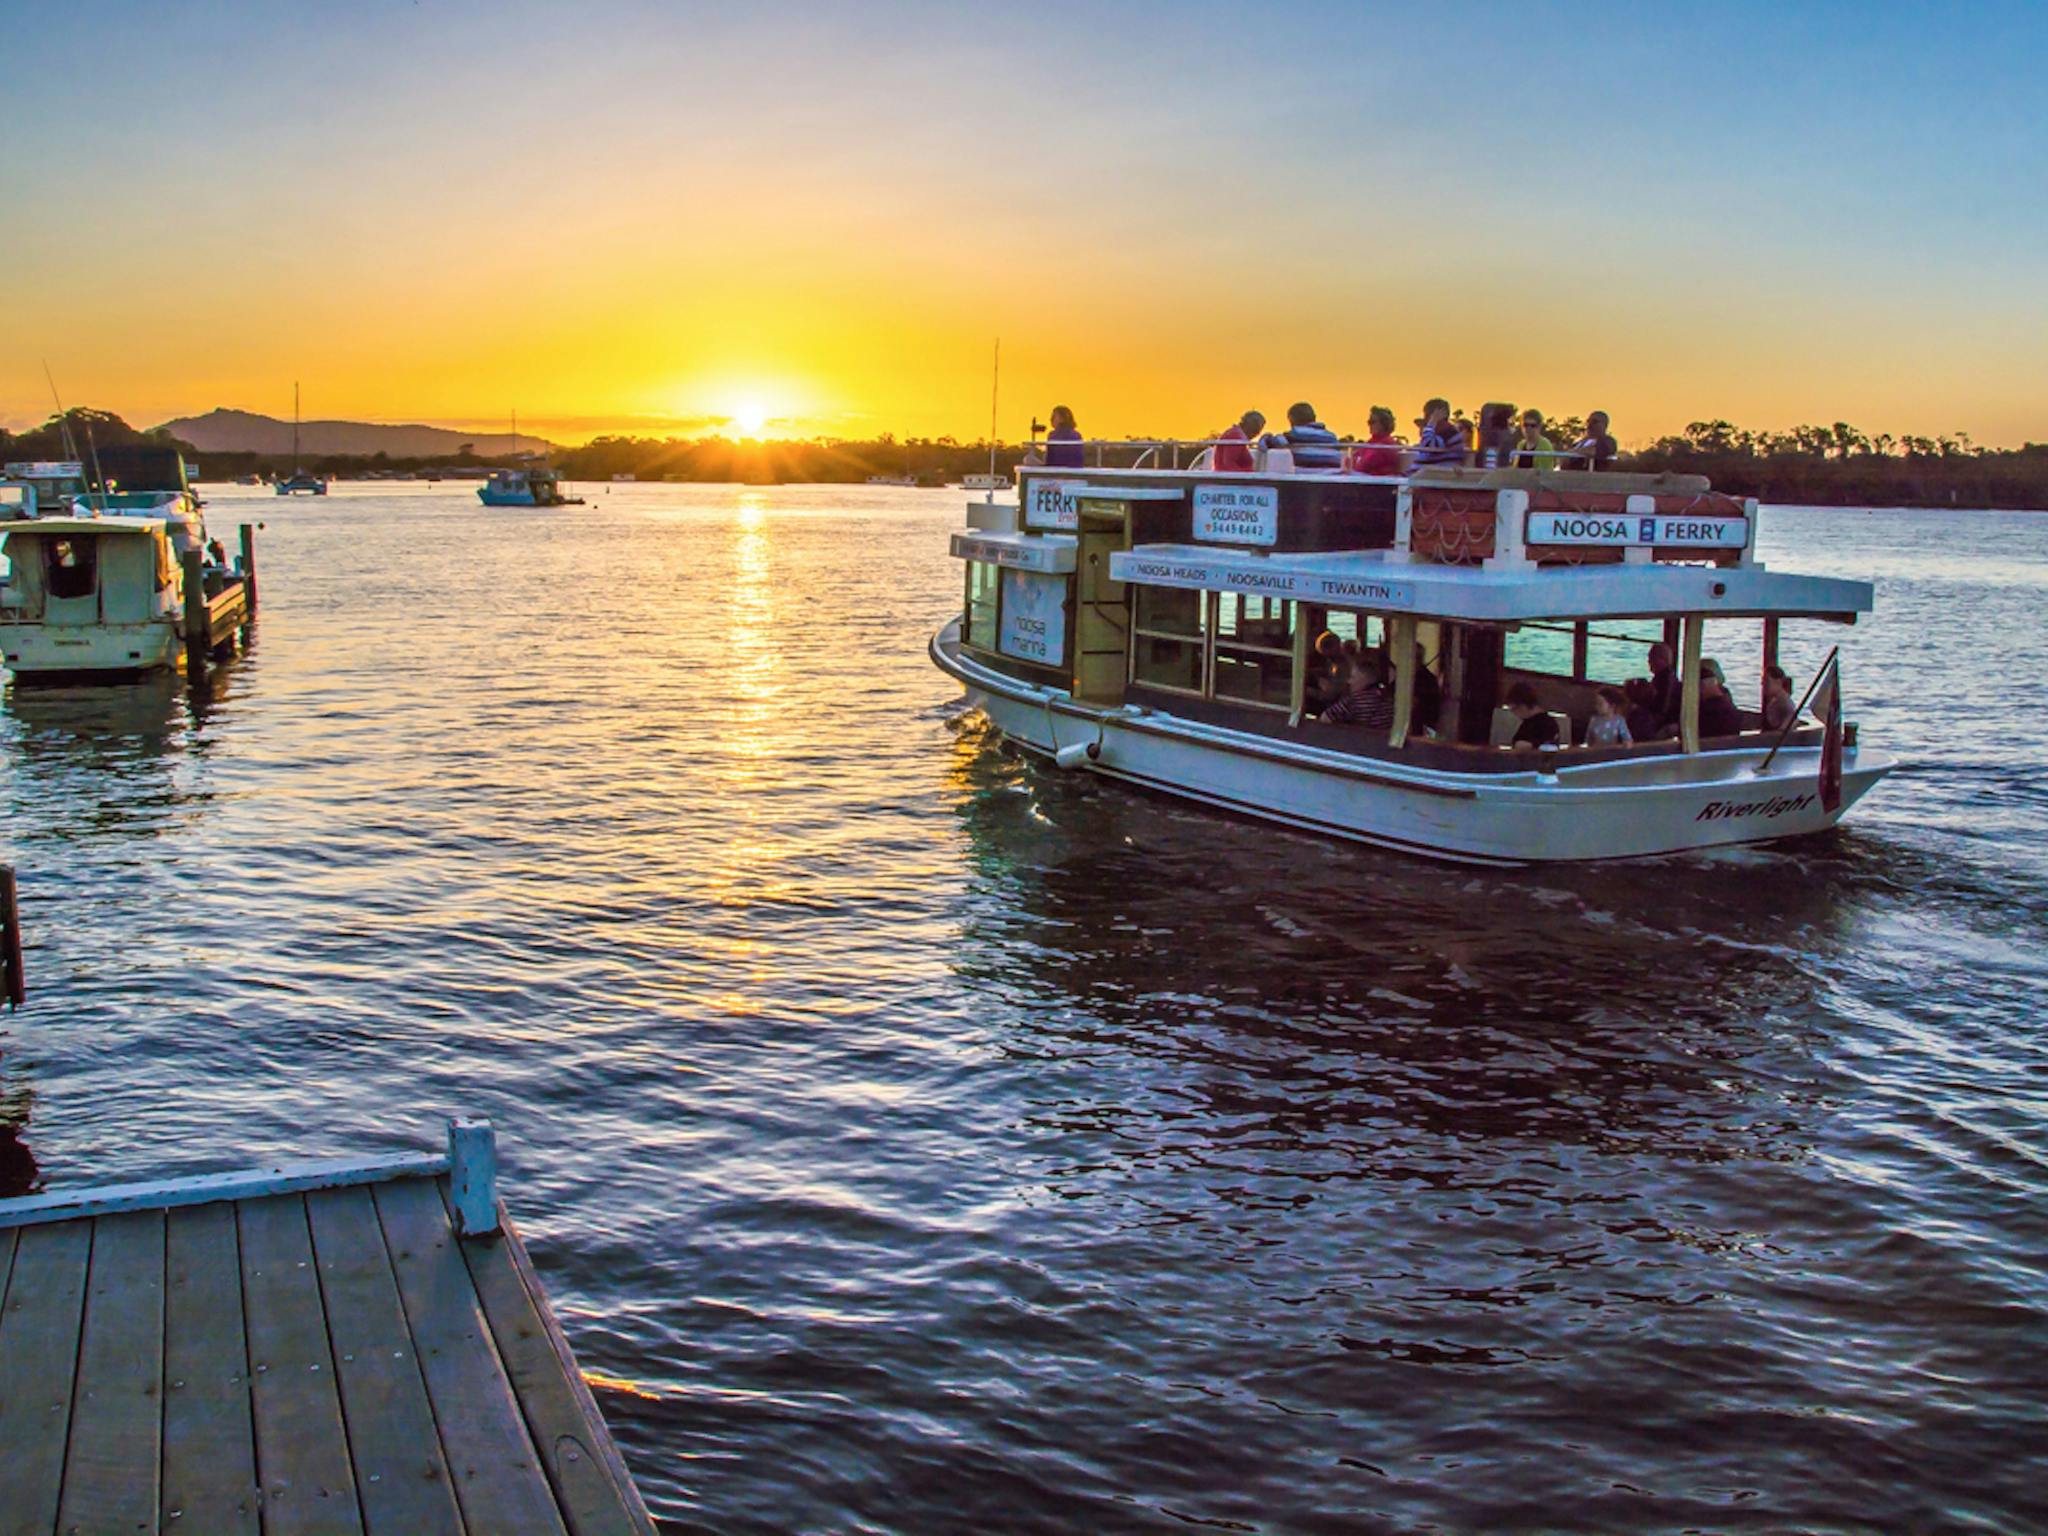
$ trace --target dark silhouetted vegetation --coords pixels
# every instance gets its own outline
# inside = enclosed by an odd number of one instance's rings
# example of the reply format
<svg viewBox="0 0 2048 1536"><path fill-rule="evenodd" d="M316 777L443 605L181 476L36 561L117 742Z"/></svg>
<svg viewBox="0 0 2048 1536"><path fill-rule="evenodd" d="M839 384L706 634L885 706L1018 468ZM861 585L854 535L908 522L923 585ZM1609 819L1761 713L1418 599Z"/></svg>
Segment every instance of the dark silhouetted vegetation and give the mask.
<svg viewBox="0 0 2048 1536"><path fill-rule="evenodd" d="M1978 447L1965 432L1932 437L1869 435L1845 423L1760 433L1715 420L1696 422L1620 459L1620 468L1705 475L1719 491L1784 504L2048 509L2048 443L2003 450ZM874 440L743 440L604 436L554 453L553 463L568 480L608 481L622 474L649 481L773 483L860 483L872 476L914 476L921 484L940 485L989 469L988 444L945 437L899 439L884 433ZM510 457L478 457L466 447L451 459L307 455L302 464L311 472L343 478L428 474L438 470L475 470L520 462ZM110 412L79 408L68 413L80 453L90 437L103 453L125 446L179 449L189 462L202 458L195 449L162 431L140 432ZM17 435L0 428L0 459L54 459L65 455L59 420L54 416L42 426ZM204 455L203 470L211 480L290 472L289 455L217 452ZM1581 436L1582 422L1568 417L1551 420L1550 436L1562 446ZM1007 446L996 455L999 470L1013 475L1023 453ZM1109 462L1129 463L1136 451L1112 452Z"/></svg>

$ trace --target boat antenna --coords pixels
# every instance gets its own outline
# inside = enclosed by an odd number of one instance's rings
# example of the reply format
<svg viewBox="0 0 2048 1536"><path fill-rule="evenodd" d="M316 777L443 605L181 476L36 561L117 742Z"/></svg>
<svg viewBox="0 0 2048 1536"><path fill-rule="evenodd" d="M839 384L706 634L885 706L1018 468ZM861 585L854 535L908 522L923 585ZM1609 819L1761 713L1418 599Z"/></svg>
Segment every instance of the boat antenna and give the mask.
<svg viewBox="0 0 2048 1536"><path fill-rule="evenodd" d="M996 337L994 348L994 355L992 389L989 474L992 480L997 473L998 415L1000 378L1000 337Z"/></svg>
<svg viewBox="0 0 2048 1536"><path fill-rule="evenodd" d="M42 359L42 365L56 406L61 437L69 461L76 462L80 460L67 409L64 405L46 359ZM99 466L89 423L85 423L87 438L94 476L100 483L98 510L104 510L107 487Z"/></svg>

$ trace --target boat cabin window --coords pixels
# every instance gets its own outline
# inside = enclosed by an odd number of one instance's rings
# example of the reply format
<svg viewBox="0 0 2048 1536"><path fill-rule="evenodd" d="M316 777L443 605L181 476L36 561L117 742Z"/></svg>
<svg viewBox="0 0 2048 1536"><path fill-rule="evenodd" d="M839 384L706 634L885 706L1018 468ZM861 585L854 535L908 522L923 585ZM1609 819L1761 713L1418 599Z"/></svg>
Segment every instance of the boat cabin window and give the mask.
<svg viewBox="0 0 2048 1536"><path fill-rule="evenodd" d="M988 651L995 651L997 642L997 619L998 567L985 562L967 561L966 642L971 646Z"/></svg>
<svg viewBox="0 0 2048 1536"><path fill-rule="evenodd" d="M1226 592L1214 594L1215 628L1212 696L1287 711L1292 705L1294 603L1287 600Z"/></svg>
<svg viewBox="0 0 2048 1536"><path fill-rule="evenodd" d="M1298 617L1294 603L1280 598L1137 585L1131 677L1135 683L1186 694L1248 704L1284 712L1291 708L1294 632Z"/></svg>
<svg viewBox="0 0 2048 1536"><path fill-rule="evenodd" d="M97 587L96 561L98 540L93 536L48 538L44 540L45 588L51 598L72 599L91 596Z"/></svg>
<svg viewBox="0 0 2048 1536"><path fill-rule="evenodd" d="M1203 591L1141 585L1135 588L1136 606L1133 630L1133 679L1138 683L1201 696L1204 690L1204 655L1211 594Z"/></svg>

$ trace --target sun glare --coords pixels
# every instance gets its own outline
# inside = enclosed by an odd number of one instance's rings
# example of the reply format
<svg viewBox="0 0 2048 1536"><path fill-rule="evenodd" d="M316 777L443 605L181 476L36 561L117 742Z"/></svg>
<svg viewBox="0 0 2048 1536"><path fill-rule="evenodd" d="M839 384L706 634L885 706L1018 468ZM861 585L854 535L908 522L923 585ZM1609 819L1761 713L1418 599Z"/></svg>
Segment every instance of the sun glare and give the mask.
<svg viewBox="0 0 2048 1536"><path fill-rule="evenodd" d="M758 434L766 425L770 415L766 408L756 400L748 400L737 404L730 413L729 419L732 426L741 432L750 435Z"/></svg>

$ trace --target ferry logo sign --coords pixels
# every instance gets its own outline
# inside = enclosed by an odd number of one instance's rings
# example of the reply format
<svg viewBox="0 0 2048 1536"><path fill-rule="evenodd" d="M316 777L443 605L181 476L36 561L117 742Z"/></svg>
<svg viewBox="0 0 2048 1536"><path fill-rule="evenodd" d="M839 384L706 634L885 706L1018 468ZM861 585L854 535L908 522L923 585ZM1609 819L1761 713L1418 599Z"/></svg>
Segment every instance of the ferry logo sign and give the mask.
<svg viewBox="0 0 2048 1536"><path fill-rule="evenodd" d="M1270 547L1277 542L1278 488L1273 486L1198 484L1193 491L1193 537L1200 542L1247 544Z"/></svg>
<svg viewBox="0 0 2048 1536"><path fill-rule="evenodd" d="M1028 483L1024 509L1025 527L1037 529L1079 529L1079 492L1086 488L1085 482L1031 478Z"/></svg>
<svg viewBox="0 0 2048 1536"><path fill-rule="evenodd" d="M1011 568L1001 570L999 652L1020 659L1055 667L1064 663L1066 578Z"/></svg>

